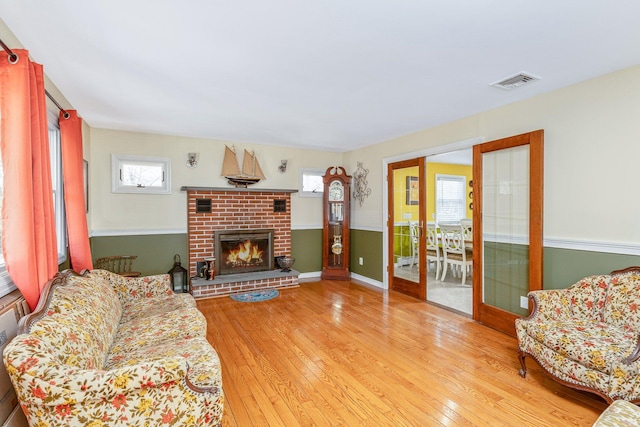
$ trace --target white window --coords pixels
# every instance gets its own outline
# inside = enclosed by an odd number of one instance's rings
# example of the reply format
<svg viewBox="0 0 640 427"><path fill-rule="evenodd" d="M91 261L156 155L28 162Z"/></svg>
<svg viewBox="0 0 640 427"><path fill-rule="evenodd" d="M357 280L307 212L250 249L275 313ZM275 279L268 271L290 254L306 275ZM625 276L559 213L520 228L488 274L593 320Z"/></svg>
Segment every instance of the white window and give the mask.
<svg viewBox="0 0 640 427"><path fill-rule="evenodd" d="M301 168L299 172L299 195L302 197L322 197L324 188L323 177L326 170L307 168Z"/></svg>
<svg viewBox="0 0 640 427"><path fill-rule="evenodd" d="M160 194L171 194L170 175L170 159L166 158L141 156L122 155L112 154L112 193Z"/></svg>
<svg viewBox="0 0 640 427"><path fill-rule="evenodd" d="M62 167L61 146L60 131L58 121L58 117L50 112L48 129L49 137L50 161L51 165L52 183L53 199L57 241L57 246L58 264L65 262L67 255L67 244L66 221L64 200Z"/></svg>
<svg viewBox="0 0 640 427"><path fill-rule="evenodd" d="M457 221L466 217L466 176L450 175L436 174L436 222Z"/></svg>

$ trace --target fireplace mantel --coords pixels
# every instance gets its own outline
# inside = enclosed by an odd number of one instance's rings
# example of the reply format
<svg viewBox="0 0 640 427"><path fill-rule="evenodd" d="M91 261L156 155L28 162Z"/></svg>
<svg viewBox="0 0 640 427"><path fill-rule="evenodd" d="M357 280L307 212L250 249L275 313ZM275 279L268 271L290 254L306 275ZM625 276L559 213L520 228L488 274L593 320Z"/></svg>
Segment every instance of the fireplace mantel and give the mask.
<svg viewBox="0 0 640 427"><path fill-rule="evenodd" d="M296 193L299 191L296 189L275 189L255 188L233 187L210 187L188 186L182 186L180 191L214 191L237 192L258 192L281 193Z"/></svg>

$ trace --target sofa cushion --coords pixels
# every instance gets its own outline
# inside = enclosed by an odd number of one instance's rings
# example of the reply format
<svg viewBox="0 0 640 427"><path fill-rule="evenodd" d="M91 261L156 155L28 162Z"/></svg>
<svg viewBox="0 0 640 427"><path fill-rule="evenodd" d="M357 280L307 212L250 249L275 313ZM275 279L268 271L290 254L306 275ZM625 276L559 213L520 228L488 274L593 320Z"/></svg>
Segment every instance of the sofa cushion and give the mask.
<svg viewBox="0 0 640 427"><path fill-rule="evenodd" d="M591 319L599 322L603 321L603 310L605 303L607 288L609 284L610 276L606 275L594 275L582 279L578 282L570 287L570 296L566 302L570 308L571 317L577 317Z"/></svg>
<svg viewBox="0 0 640 427"><path fill-rule="evenodd" d="M588 368L609 374L621 359L629 355L636 345L636 337L621 329L602 322L595 322L583 319L537 322L522 322L529 336L554 352Z"/></svg>
<svg viewBox="0 0 640 427"><path fill-rule="evenodd" d="M621 275L613 276L607 293L604 311L604 321L611 325L622 328L629 332L640 331L640 275L636 272L630 272Z"/></svg>
<svg viewBox="0 0 640 427"><path fill-rule="evenodd" d="M69 278L66 285L56 287L51 297L49 308L42 318L31 327L31 334L45 338L49 345L53 347L61 357L60 363L83 369L99 369L103 364L110 346L117 331L119 320L122 310L118 297L108 283L103 280L97 280L79 276L74 276Z"/></svg>
<svg viewBox="0 0 640 427"><path fill-rule="evenodd" d="M120 324L118 332L109 353L118 353L125 354L139 347L156 344L166 340L172 340L180 338L201 337L206 336L206 320L201 312L195 307L186 307L178 310L170 311L140 318Z"/></svg>
<svg viewBox="0 0 640 427"><path fill-rule="evenodd" d="M164 274L135 278L125 277L106 270L95 269L89 272L89 277L98 277L107 280L111 285L120 299L123 306L132 299L140 299L150 297L170 296L174 295L169 285L169 274Z"/></svg>
<svg viewBox="0 0 640 427"><path fill-rule="evenodd" d="M169 296L138 298L133 298L126 301L122 306L122 315L120 321L122 323L130 322L137 319L162 315L168 312L186 309L196 308L195 299L189 294L173 294Z"/></svg>

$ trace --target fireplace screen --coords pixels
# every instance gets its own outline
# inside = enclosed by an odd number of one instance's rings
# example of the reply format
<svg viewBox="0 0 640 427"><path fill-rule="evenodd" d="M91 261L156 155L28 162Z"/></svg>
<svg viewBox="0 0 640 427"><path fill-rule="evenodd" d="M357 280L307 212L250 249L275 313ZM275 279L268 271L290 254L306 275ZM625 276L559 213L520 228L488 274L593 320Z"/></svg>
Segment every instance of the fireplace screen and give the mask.
<svg viewBox="0 0 640 427"><path fill-rule="evenodd" d="M273 229L260 229L258 230L224 230L216 231L214 235L215 245L216 271L219 275L253 272L269 270L274 269L273 240L274 233Z"/></svg>

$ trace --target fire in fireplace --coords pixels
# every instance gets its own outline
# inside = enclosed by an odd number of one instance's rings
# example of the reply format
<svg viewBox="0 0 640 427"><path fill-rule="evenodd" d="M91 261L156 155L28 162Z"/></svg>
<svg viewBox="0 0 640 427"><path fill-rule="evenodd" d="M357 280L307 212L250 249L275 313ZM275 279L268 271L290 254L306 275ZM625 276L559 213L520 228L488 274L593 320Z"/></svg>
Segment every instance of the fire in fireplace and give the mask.
<svg viewBox="0 0 640 427"><path fill-rule="evenodd" d="M274 233L274 229L257 229L255 230L220 230L214 232L216 267L216 272L221 275L243 273L270 270L274 269L274 244L273 246Z"/></svg>

